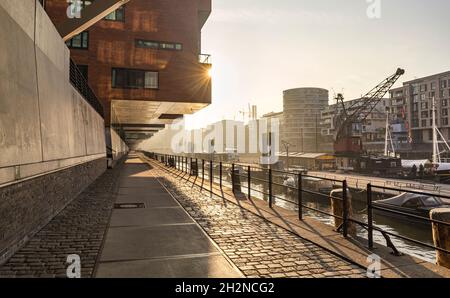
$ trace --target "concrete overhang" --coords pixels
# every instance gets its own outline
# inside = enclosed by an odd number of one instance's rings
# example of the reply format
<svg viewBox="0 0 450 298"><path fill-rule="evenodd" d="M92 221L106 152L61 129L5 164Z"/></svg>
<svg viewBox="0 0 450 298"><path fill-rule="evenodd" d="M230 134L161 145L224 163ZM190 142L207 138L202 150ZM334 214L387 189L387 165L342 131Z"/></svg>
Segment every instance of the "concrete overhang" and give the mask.
<svg viewBox="0 0 450 298"><path fill-rule="evenodd" d="M199 15L199 24L200 28L202 28L206 22L210 15L212 10L212 5L211 0L198 0L199 2L198 17Z"/></svg>
<svg viewBox="0 0 450 298"><path fill-rule="evenodd" d="M119 124L123 127L129 127L129 125L134 125L134 127L149 128L141 125L143 124L152 125L162 125L171 124L176 120L182 118L183 115L189 114L193 114L207 106L207 103L194 103L172 102L149 101L127 100L112 100L112 110L114 114L113 119L117 119L118 123L112 123L115 124Z"/></svg>
<svg viewBox="0 0 450 298"><path fill-rule="evenodd" d="M89 5L82 9L81 14L81 18L68 18L64 21L56 25L57 29L61 35L64 41L66 41L86 30L93 25L108 15L116 10L123 5L131 0L98 0Z"/></svg>

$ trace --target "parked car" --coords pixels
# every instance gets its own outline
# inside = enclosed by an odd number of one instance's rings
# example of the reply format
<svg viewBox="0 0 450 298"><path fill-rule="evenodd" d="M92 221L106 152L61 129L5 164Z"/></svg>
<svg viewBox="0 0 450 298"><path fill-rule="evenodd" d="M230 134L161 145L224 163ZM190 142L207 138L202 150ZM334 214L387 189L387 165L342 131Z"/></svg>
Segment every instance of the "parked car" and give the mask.
<svg viewBox="0 0 450 298"><path fill-rule="evenodd" d="M450 205L446 204L439 197L426 195L407 193L403 193L399 195L391 198L380 200L373 202L373 206L379 207L412 215L421 216L419 217L429 218L429 214L432 209L439 208L450 208ZM420 222L426 224L430 224L429 222L401 214L398 214L382 210L374 209L374 213L386 216L403 218L409 221Z"/></svg>

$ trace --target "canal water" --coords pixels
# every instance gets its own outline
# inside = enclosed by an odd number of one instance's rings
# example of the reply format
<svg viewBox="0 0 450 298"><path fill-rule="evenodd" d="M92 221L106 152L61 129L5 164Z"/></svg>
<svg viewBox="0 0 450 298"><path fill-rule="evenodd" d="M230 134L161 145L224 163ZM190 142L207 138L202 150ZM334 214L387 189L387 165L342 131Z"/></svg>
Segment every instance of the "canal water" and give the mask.
<svg viewBox="0 0 450 298"><path fill-rule="evenodd" d="M431 226L408 220L404 218L395 217L374 213L374 226L396 235L400 235L432 245L433 245ZM304 205L332 214L330 199L326 196L334 188L342 188L340 184L318 179L311 178L303 181L303 188L306 190L323 193L324 196L309 194L303 194L303 201ZM396 248L403 253L414 256L423 260L434 263L436 258L434 250L390 235L391 239ZM297 191L289 188L277 185L273 185L273 194L275 197L275 205L290 210L298 211ZM367 222L366 196L366 192L360 192L351 190L353 213L354 218L362 222ZM260 180L268 180L264 173L257 173L252 173L251 194L254 197L263 200L268 201L268 183ZM304 216L316 219L326 224L334 226L334 218L309 209L303 208L303 212ZM240 177L243 193L248 194L247 186L246 171L241 169L240 173L242 176ZM224 186L231 187L231 178L229 172L224 167L222 178ZM386 246L386 240L380 232L374 230L374 242ZM356 224L358 236L367 239L367 230ZM279 175L274 175L273 181L279 184L283 184L285 176ZM215 182L219 181L219 172L215 167L214 172ZM205 169L205 179L208 179L208 170ZM380 195L373 199L381 198Z"/></svg>

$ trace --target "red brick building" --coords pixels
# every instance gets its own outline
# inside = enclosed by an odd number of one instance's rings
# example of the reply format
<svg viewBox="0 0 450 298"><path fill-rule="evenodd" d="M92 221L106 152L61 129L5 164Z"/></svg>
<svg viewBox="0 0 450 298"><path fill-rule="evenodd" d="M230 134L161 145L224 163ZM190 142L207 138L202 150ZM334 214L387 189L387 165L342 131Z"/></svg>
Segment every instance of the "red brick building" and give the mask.
<svg viewBox="0 0 450 298"><path fill-rule="evenodd" d="M86 76L91 88L104 105L106 125L116 126L128 131L127 138L133 139L138 131L152 132L151 128L159 127L163 124L167 124L184 114L191 114L203 108L211 103L211 85L209 56L201 55L201 30L211 12L211 0L132 0L68 42L72 58ZM45 8L48 14L56 25L67 18L66 11L69 4L64 0L45 0ZM90 5L94 0L82 0L83 5Z"/></svg>

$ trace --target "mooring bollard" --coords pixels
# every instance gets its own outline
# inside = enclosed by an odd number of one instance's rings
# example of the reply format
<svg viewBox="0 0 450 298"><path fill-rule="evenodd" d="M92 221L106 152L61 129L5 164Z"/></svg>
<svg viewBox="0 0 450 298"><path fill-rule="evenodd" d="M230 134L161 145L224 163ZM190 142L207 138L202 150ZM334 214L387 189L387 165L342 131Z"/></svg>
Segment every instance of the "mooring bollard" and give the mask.
<svg viewBox="0 0 450 298"><path fill-rule="evenodd" d="M350 217L351 219L353 215L352 206L352 197L350 192L348 188L345 196L342 188L340 189L336 189L330 192L330 200L331 204L332 214L347 219L347 226L345 228L343 219L334 216L334 222L336 230L341 227L345 229L344 234L353 236L356 236L356 227L354 223L348 220ZM344 212L344 207L346 208L346 212Z"/></svg>
<svg viewBox="0 0 450 298"><path fill-rule="evenodd" d="M450 251L450 226L439 223L432 222L432 230L434 245L439 248ZM450 208L439 208L433 209L430 213L430 219L443 222L450 224ZM450 269L450 254L440 250L436 250L436 261L437 265L445 267Z"/></svg>

